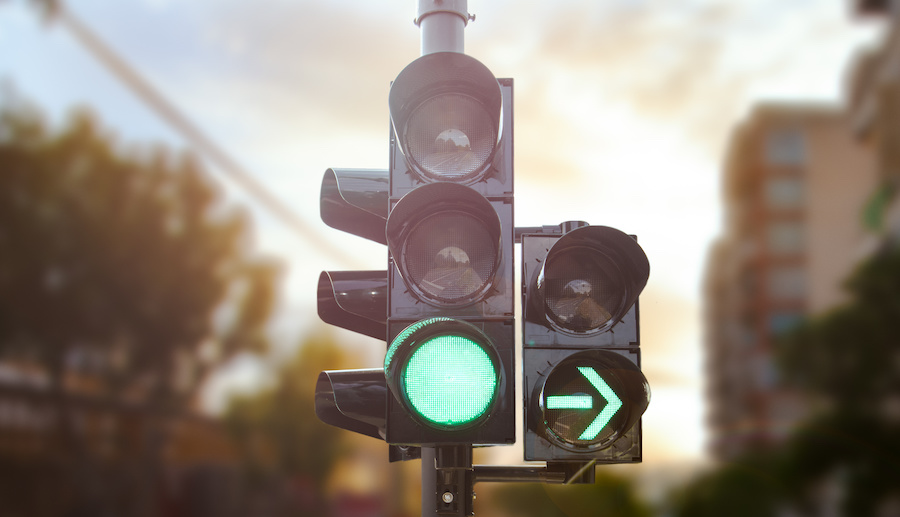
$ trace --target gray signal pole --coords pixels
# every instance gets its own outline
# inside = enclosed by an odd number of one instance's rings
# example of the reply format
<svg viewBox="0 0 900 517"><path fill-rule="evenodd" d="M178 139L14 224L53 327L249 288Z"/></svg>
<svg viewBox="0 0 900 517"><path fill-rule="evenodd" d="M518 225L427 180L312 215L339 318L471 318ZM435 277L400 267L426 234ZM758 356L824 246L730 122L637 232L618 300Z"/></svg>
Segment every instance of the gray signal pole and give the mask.
<svg viewBox="0 0 900 517"><path fill-rule="evenodd" d="M469 20L474 20L474 16L467 12L467 0L418 0L417 14L414 23L421 29L421 56L439 52L451 52L464 53L464 30ZM430 517L437 514L437 497L438 473L434 448L423 447L421 458L421 499L422 517ZM469 481L468 486L456 487L467 493L449 493L441 494L443 503L455 503L454 507L458 505L461 499L469 502L453 512L460 516L471 515L472 483L472 475L465 476ZM469 457L467 470L471 471L471 447L468 448Z"/></svg>
<svg viewBox="0 0 900 517"><path fill-rule="evenodd" d="M467 0L418 0L417 16L414 21L421 30L421 55L425 55L438 52L451 52L464 53L464 30L468 22L476 18L467 12Z"/></svg>

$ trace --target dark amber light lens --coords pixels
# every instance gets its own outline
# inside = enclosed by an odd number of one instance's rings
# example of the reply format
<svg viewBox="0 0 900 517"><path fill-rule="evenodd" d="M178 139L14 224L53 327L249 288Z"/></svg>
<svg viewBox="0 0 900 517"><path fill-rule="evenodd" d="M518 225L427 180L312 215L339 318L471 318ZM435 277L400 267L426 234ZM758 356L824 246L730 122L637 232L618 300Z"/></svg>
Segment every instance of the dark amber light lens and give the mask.
<svg viewBox="0 0 900 517"><path fill-rule="evenodd" d="M625 287L617 267L604 255L588 248L573 248L555 256L546 266L544 280L546 288L545 304L550 318L561 327L576 332L589 332L605 326L620 309L623 303Z"/></svg>
<svg viewBox="0 0 900 517"><path fill-rule="evenodd" d="M411 282L427 296L440 302L457 303L470 299L484 290L494 275L497 261L497 240L478 218L459 212L439 212L420 222L410 233L405 246L403 257L405 268L409 273Z"/></svg>
<svg viewBox="0 0 900 517"><path fill-rule="evenodd" d="M413 112L409 119L405 135L410 156L425 173L435 178L452 181L473 176L483 170L495 147L497 138L490 114L473 98L459 94L438 95L427 100Z"/></svg>

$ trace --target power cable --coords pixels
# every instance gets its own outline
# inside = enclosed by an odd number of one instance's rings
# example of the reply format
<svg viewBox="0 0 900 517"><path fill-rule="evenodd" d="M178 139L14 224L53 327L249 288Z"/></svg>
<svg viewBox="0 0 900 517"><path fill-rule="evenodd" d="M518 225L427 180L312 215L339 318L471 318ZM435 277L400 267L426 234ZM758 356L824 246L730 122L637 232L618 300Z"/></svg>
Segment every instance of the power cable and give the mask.
<svg viewBox="0 0 900 517"><path fill-rule="evenodd" d="M57 20L70 31L83 46L152 109L178 132L195 148L209 159L238 186L246 191L274 215L304 238L315 244L314 248L347 265L352 265L349 256L322 236L272 194L226 152L209 138L170 102L155 89L68 10L64 8L61 0L39 0L48 18Z"/></svg>

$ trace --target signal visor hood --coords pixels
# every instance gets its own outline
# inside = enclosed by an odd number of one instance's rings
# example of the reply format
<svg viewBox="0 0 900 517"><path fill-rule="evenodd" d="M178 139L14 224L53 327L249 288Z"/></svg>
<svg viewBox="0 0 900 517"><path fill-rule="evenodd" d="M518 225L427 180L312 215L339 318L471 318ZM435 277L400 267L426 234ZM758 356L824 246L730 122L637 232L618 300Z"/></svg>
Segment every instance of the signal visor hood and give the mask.
<svg viewBox="0 0 900 517"><path fill-rule="evenodd" d="M391 120L401 150L417 173L425 177L445 179L449 176L475 178L487 167L501 137L502 90L498 81L487 67L472 57L454 52L439 52L420 57L403 69L392 84L389 95L389 108ZM465 152L448 152L451 143ZM469 164L453 162L474 162Z"/></svg>

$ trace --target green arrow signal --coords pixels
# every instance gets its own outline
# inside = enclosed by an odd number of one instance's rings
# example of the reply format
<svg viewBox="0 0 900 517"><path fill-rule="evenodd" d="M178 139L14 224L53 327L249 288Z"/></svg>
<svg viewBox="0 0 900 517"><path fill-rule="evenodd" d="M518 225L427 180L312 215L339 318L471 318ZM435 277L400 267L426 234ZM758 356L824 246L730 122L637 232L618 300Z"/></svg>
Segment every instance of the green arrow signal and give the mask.
<svg viewBox="0 0 900 517"><path fill-rule="evenodd" d="M600 432L623 405L622 401L608 385L602 377L600 377L594 369L589 367L578 367L578 369L592 384L607 402L606 406L588 427L584 431L578 439L588 441L595 439Z"/></svg>
<svg viewBox="0 0 900 517"><path fill-rule="evenodd" d="M593 406L593 397L584 395L567 395L563 396L546 396L546 405L547 409L591 409Z"/></svg>
<svg viewBox="0 0 900 517"><path fill-rule="evenodd" d="M580 372L607 402L602 410L577 439L587 441L593 441L623 405L622 401L599 374L592 367L576 367ZM551 410L557 409L586 410L594 408L594 396L580 395L565 395L547 396L545 401L546 409Z"/></svg>

